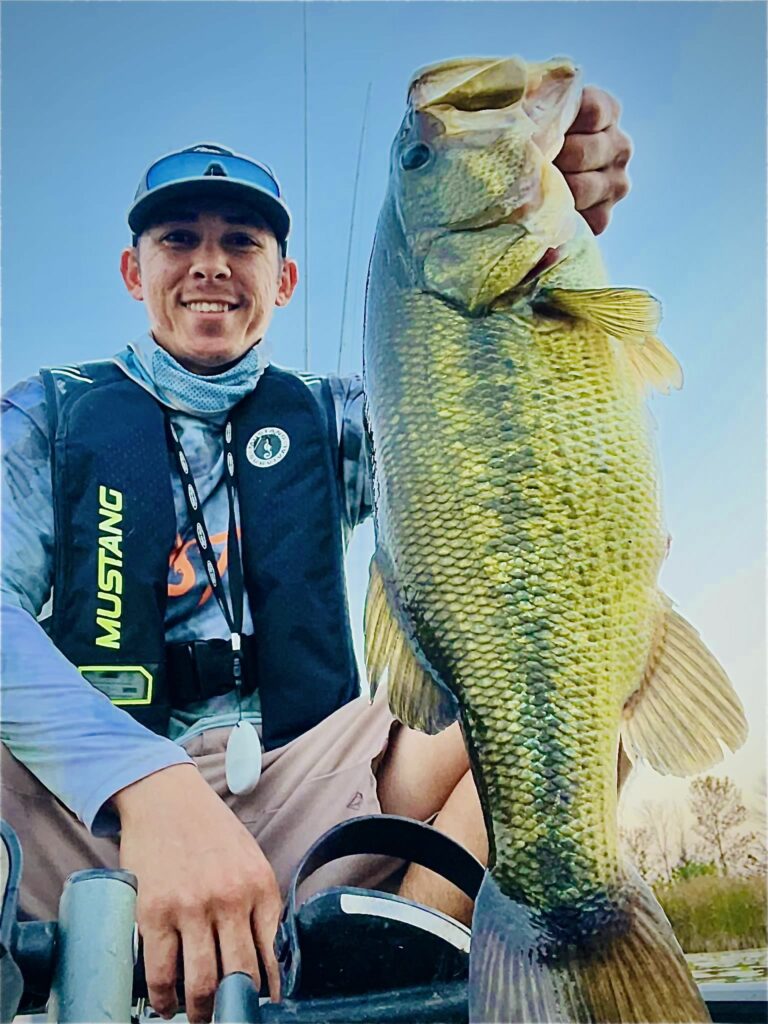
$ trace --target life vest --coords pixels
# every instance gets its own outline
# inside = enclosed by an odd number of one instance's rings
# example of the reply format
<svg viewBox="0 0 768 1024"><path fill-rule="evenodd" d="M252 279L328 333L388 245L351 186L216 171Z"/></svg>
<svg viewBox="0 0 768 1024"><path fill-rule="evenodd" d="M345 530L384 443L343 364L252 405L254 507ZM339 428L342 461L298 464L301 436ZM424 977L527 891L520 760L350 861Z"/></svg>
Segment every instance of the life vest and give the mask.
<svg viewBox="0 0 768 1024"><path fill-rule="evenodd" d="M171 481L172 465L161 404L108 360L43 372L51 440L56 549L52 616L47 627L57 647L96 686L148 728L164 735L170 715L164 660L168 567L177 529ZM244 578L254 625L255 669L261 702L264 744L268 750L291 741L360 693L350 628L344 572L336 422L330 387L323 383L323 409L298 375L268 366L254 390L231 411L240 513Z"/></svg>

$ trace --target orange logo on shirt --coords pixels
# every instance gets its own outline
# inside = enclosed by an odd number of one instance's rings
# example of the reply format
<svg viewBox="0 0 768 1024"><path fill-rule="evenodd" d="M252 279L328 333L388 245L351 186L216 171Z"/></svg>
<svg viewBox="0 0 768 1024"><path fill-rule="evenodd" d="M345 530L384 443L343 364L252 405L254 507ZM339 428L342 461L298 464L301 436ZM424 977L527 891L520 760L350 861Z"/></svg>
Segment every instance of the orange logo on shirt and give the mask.
<svg viewBox="0 0 768 1024"><path fill-rule="evenodd" d="M172 582L169 578L168 587L168 596L172 598L182 596L189 592L196 584L196 570L191 561L188 554L190 547L197 548L197 541L193 539L183 543L181 536L177 535L175 546L171 553L169 560L170 571L181 578L176 582ZM225 576L228 567L227 530L209 537L211 543L215 550L221 544L221 550L217 558L217 566L221 579ZM212 595L212 589L209 583L205 588L198 602L198 606L205 604ZM242 533L239 527L237 533L238 541Z"/></svg>

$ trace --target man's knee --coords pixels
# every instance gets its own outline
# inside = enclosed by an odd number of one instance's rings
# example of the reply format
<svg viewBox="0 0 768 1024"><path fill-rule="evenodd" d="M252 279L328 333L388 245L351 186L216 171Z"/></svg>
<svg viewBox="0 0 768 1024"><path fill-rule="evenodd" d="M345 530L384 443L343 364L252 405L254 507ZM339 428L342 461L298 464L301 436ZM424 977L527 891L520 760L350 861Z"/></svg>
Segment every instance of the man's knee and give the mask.
<svg viewBox="0 0 768 1024"><path fill-rule="evenodd" d="M436 735L429 735L401 726L393 735L384 757L377 770L377 785L379 798L383 812L404 815L424 821L439 812L456 786L470 768L462 733L458 722Z"/></svg>

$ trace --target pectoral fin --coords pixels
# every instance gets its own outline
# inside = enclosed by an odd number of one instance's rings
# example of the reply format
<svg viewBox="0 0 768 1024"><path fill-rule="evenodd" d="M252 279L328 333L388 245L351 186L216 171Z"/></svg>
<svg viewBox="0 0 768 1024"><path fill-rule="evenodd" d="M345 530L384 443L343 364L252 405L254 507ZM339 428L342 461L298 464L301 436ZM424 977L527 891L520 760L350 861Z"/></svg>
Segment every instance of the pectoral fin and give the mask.
<svg viewBox="0 0 768 1024"><path fill-rule="evenodd" d="M385 560L377 552L372 560L365 612L365 659L372 696L388 668L388 696L390 708L395 716L407 726L429 733L438 733L458 718L458 704L450 690L440 681L420 649L399 608L394 587L388 583L386 570L381 569Z"/></svg>
<svg viewBox="0 0 768 1024"><path fill-rule="evenodd" d="M630 758L642 757L660 774L691 775L706 769L723 759L722 743L734 752L746 740L747 728L742 705L721 665L705 646L696 630L671 607L667 598L660 616L658 638L641 685L629 698L624 706L621 733L624 746Z"/></svg>
<svg viewBox="0 0 768 1024"><path fill-rule="evenodd" d="M625 345L627 356L640 381L668 394L670 387L681 388L683 381L682 369L674 356L656 336L661 317L661 305L655 298L645 291L626 288L615 288L576 290L554 288L545 290L546 301L556 308L576 318L586 320L599 326L609 335Z"/></svg>

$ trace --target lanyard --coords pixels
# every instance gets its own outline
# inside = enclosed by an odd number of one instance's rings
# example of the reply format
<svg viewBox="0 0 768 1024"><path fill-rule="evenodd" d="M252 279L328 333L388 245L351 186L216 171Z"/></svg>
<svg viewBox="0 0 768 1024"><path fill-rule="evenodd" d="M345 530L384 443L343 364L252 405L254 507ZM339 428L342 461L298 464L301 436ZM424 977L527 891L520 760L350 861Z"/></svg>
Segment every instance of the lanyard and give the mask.
<svg viewBox="0 0 768 1024"><path fill-rule="evenodd" d="M214 550L203 518L201 504L195 482L176 430L167 415L165 419L169 443L176 456L188 512L194 527L197 546L213 592L230 630L230 639L233 652L233 680L237 695L240 717L242 717L241 699L242 671L241 637L244 609L244 590L242 562L237 536L235 506L236 497L235 464L232 443L232 421L227 420L224 433L225 480L228 498L229 516L227 539L229 582L232 607L230 608L219 571Z"/></svg>

